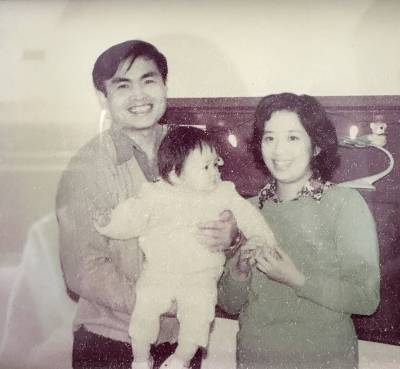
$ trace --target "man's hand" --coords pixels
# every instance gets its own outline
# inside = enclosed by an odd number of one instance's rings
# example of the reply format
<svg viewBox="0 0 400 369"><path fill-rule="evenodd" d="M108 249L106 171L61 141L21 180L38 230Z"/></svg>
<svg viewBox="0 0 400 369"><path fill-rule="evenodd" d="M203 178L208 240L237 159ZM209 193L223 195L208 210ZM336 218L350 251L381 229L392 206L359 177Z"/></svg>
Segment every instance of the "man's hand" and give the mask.
<svg viewBox="0 0 400 369"><path fill-rule="evenodd" d="M228 210L226 210L219 214L219 219L217 220L199 224L199 234L200 242L208 246L210 250L214 252L223 251L227 250L232 244L236 237L238 230L236 220L232 212Z"/></svg>

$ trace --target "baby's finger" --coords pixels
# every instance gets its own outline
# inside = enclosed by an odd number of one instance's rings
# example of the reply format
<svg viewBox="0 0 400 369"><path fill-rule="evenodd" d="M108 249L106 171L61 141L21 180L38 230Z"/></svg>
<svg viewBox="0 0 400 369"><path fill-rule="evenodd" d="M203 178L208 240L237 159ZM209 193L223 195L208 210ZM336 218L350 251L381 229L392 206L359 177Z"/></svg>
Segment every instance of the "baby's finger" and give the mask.
<svg viewBox="0 0 400 369"><path fill-rule="evenodd" d="M282 260L282 256L277 248L273 247L269 247L265 249L265 256L269 259L271 258L275 260Z"/></svg>
<svg viewBox="0 0 400 369"><path fill-rule="evenodd" d="M249 241L246 242L246 243L241 246L241 250L245 250L250 251L256 250L259 246L257 243Z"/></svg>
<svg viewBox="0 0 400 369"><path fill-rule="evenodd" d="M264 257L262 257L256 256L255 259L257 269L258 269L264 273L267 274L271 270L272 266L270 262Z"/></svg>

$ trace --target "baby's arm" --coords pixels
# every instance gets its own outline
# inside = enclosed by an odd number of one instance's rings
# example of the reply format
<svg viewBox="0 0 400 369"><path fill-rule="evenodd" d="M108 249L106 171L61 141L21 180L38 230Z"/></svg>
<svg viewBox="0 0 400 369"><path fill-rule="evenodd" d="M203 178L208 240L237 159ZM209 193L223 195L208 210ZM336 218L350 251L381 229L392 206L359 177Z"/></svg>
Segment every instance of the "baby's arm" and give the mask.
<svg viewBox="0 0 400 369"><path fill-rule="evenodd" d="M257 208L238 194L235 189L232 189L230 204L230 210L233 212L239 228L247 239L248 248L251 249L258 250L263 249L268 252L276 253L277 242L273 233L270 227L261 213Z"/></svg>
<svg viewBox="0 0 400 369"><path fill-rule="evenodd" d="M101 211L96 213L94 217L94 226L99 233L113 239L117 239L124 240L140 236L143 232L144 228L147 223L149 217L149 213L146 209L145 202L141 199L132 197L118 204L114 209L107 211Z"/></svg>

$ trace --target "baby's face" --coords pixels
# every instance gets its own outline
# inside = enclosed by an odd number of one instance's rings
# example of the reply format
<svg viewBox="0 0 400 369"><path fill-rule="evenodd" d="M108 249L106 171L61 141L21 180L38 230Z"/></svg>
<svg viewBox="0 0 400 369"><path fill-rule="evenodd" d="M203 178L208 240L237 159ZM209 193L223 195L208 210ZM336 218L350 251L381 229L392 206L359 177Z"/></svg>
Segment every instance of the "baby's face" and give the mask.
<svg viewBox="0 0 400 369"><path fill-rule="evenodd" d="M214 149L211 148L207 145L203 145L202 149L198 148L194 149L188 156L185 161L180 176L180 180L183 185L192 190L201 191L211 191L215 189L220 179L220 173L218 168L221 164L218 156Z"/></svg>

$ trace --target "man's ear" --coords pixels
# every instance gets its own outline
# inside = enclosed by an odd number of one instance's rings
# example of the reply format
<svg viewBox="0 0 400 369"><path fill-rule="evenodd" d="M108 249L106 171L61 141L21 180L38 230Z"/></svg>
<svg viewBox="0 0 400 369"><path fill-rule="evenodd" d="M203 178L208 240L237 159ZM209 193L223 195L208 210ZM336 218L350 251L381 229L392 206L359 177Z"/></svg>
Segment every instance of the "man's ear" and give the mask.
<svg viewBox="0 0 400 369"><path fill-rule="evenodd" d="M319 146L315 146L313 151L313 155L314 157L319 155L321 151L321 148Z"/></svg>
<svg viewBox="0 0 400 369"><path fill-rule="evenodd" d="M102 109L108 110L108 102L107 98L103 92L96 89L96 94L100 105Z"/></svg>

